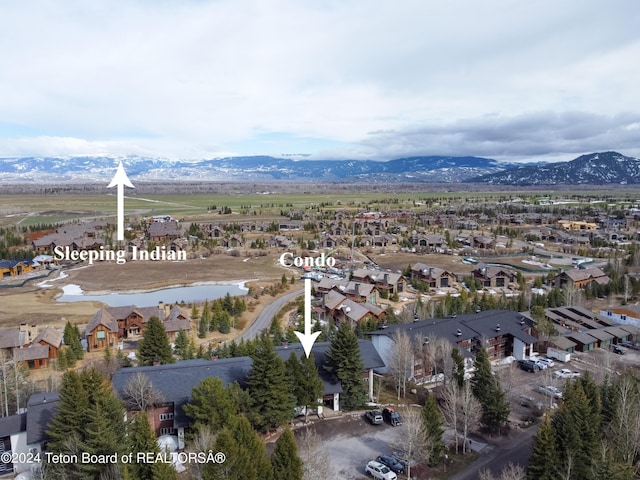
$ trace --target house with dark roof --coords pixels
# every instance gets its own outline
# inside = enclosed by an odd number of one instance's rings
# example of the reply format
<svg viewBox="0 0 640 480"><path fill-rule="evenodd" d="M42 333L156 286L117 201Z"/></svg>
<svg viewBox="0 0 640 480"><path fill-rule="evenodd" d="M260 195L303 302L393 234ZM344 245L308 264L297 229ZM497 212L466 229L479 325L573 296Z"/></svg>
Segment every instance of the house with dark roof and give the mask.
<svg viewBox="0 0 640 480"><path fill-rule="evenodd" d="M40 265L36 262L35 264L32 260L28 260L0 260L0 278L8 277L13 276L17 276L36 270Z"/></svg>
<svg viewBox="0 0 640 480"><path fill-rule="evenodd" d="M182 407L191 401L191 393L193 388L206 378L211 377L219 378L225 386L237 381L242 387L252 366L251 357L240 357L216 360L205 360L201 359L180 361L173 364L128 368L123 368L115 372L112 379L112 383L120 398L124 398L124 390L127 384L136 374L141 373L145 374L155 389L162 393L164 403L153 408L149 413L150 421L156 435L177 435L180 448L184 448L184 432L191 422Z"/></svg>
<svg viewBox="0 0 640 480"><path fill-rule="evenodd" d="M491 361L499 361L508 357L523 359L534 354L534 346L538 340L532 334L533 321L528 315L509 310L491 310L477 313L437 319L419 320L409 324L394 324L387 327L370 333L373 345L385 364L390 365L394 347L396 331L408 334L414 344L421 345L433 338L446 340L466 358L468 366L471 360L481 348L485 348ZM414 354L413 371L407 373L407 377L419 382L425 377L431 375L431 365L423 365L424 361ZM382 373L387 373L385 369Z"/></svg>
<svg viewBox="0 0 640 480"><path fill-rule="evenodd" d="M236 382L244 388L247 377L252 367L252 360L249 356L215 360L205 360L201 359L181 361L171 364L120 369L113 374L112 383L121 400L125 398L124 390L128 382L140 373L145 374L154 388L162 394L164 401L149 412L150 420L156 435L177 435L180 448L184 448L184 434L191 421L184 411L184 406L191 401L192 389L207 377L220 378L224 386ZM339 410L339 398L342 388L335 376L326 369L328 362L326 354L330 346L330 342L316 342L313 347L314 359L324 386L323 403L330 408ZM363 381L368 384L369 397L373 399L373 372L384 367L384 363L370 342L366 340L359 340L360 354L364 364ZM292 351L299 355L304 354L300 343L285 347L277 347L276 352L284 360L288 359Z"/></svg>
<svg viewBox="0 0 640 480"><path fill-rule="evenodd" d="M26 413L24 413L0 418L0 476L16 473L22 473L22 464L14 464L6 460L2 454L6 452L17 453L26 453L25 449L26 443Z"/></svg>
<svg viewBox="0 0 640 480"><path fill-rule="evenodd" d="M323 382L324 389L322 401L323 405L335 411L340 411L340 395L342 388L339 381L335 375L327 370L329 362L327 355L331 345L330 342L315 342L312 350L315 362L319 375ZM370 401L374 401L374 391L373 386L374 372L384 368L385 365L378 353L369 340L359 339L358 342L360 354L364 365L363 378L367 386L368 396ZM299 358L305 354L301 344L293 344L289 346L275 347L276 352L280 358L286 361L293 351Z"/></svg>

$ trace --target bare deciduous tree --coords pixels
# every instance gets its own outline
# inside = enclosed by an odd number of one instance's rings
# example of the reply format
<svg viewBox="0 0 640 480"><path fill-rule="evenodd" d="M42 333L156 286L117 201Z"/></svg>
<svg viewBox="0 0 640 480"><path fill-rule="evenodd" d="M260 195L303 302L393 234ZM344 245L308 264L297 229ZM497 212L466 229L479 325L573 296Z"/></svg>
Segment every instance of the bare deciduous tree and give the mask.
<svg viewBox="0 0 640 480"><path fill-rule="evenodd" d="M161 392L156 389L146 374L139 372L135 372L123 388L123 398L128 410L142 411L146 411L151 408L164 402L164 398Z"/></svg>
<svg viewBox="0 0 640 480"><path fill-rule="evenodd" d="M525 468L518 464L514 464L510 462L501 472L499 476L495 477L490 471L484 470L480 472L480 480L525 480L526 476Z"/></svg>
<svg viewBox="0 0 640 480"><path fill-rule="evenodd" d="M482 415L482 407L480 403L473 394L470 380L465 380L460 395L460 421L462 429L463 441L463 454L467 452L468 436L470 428L478 422Z"/></svg>
<svg viewBox="0 0 640 480"><path fill-rule="evenodd" d="M398 397L399 400L401 395L406 397L406 387L407 379L412 376L413 358L413 349L411 340L406 332L398 330L393 335L394 346L391 355L389 369L394 379Z"/></svg>
<svg viewBox="0 0 640 480"><path fill-rule="evenodd" d="M456 453L459 453L458 428L458 420L460 396L460 387L456 381L451 381L446 384L443 390L443 414L449 426L454 432L454 441Z"/></svg>
<svg viewBox="0 0 640 480"><path fill-rule="evenodd" d="M302 435L299 445L298 454L303 463L303 480L323 480L329 478L335 478L336 474L333 469L329 460L329 453L325 445L314 430L307 430Z"/></svg>
<svg viewBox="0 0 640 480"><path fill-rule="evenodd" d="M408 407L401 412L403 424L396 432L396 438L389 443L391 447L401 452L403 457L407 462L407 479L411 480L411 464L416 461L428 459L431 455L433 446L428 442L421 410L417 408Z"/></svg>

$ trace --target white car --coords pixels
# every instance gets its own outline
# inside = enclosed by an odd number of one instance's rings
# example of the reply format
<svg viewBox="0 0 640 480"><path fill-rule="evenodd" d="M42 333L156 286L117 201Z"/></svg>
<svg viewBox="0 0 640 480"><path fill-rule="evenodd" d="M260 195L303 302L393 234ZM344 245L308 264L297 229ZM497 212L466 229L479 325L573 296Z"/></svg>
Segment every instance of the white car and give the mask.
<svg viewBox="0 0 640 480"><path fill-rule="evenodd" d="M539 392L547 396L552 397L558 399L562 399L563 395L561 391L557 388L554 386L547 385L549 386L540 385L537 389Z"/></svg>
<svg viewBox="0 0 640 480"><path fill-rule="evenodd" d="M576 378L580 376L580 372L573 371L566 369L561 369L554 372L553 371L553 376L557 378L562 378L567 379Z"/></svg>
<svg viewBox="0 0 640 480"><path fill-rule="evenodd" d="M540 362L546 365L548 366L546 367L551 367L555 366L555 362L551 359L546 357L544 358L540 358L539 361Z"/></svg>
<svg viewBox="0 0 640 480"><path fill-rule="evenodd" d="M365 469L365 473L370 476L377 480L397 480L397 476L390 468L383 464L379 462L375 461L369 461Z"/></svg>
<svg viewBox="0 0 640 480"><path fill-rule="evenodd" d="M548 365L540 359L531 359L534 364L538 366L540 370L546 370L548 367Z"/></svg>

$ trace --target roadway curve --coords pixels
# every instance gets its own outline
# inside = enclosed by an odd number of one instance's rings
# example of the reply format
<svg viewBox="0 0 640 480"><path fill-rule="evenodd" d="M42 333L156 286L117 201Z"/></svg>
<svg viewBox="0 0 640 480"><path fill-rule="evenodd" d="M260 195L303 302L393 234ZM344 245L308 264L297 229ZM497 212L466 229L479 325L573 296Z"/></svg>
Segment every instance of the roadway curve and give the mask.
<svg viewBox="0 0 640 480"><path fill-rule="evenodd" d="M304 289L300 289L276 299L265 307L252 324L240 335L235 339L236 343L240 342L242 340L247 341L256 338L263 330L267 330L270 326L272 319L284 305L299 296L304 294Z"/></svg>

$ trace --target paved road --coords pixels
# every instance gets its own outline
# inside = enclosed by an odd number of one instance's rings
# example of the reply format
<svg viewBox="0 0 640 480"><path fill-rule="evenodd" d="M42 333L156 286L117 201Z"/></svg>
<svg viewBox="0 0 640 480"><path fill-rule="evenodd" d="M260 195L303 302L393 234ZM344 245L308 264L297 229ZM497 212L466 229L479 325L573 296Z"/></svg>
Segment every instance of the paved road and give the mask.
<svg viewBox="0 0 640 480"><path fill-rule="evenodd" d="M304 294L304 289L300 289L285 295L284 296L274 300L271 304L267 305L252 324L236 339L236 343L242 340L247 341L255 338L264 330L269 328L273 318L284 305L299 296Z"/></svg>
<svg viewBox="0 0 640 480"><path fill-rule="evenodd" d="M499 477L501 470L511 463L525 467L531 454L531 449L532 439L538 428L531 427L515 434L512 434L510 438L498 438L492 446L493 448L489 453L481 453L479 458L465 470L454 475L450 480L479 480L480 476L479 473L483 470L490 470L495 477Z"/></svg>

